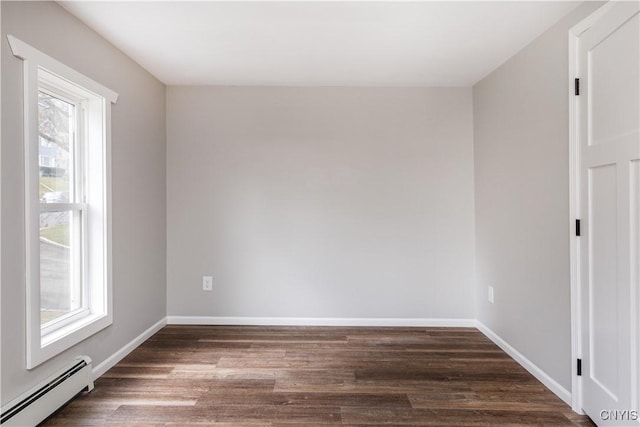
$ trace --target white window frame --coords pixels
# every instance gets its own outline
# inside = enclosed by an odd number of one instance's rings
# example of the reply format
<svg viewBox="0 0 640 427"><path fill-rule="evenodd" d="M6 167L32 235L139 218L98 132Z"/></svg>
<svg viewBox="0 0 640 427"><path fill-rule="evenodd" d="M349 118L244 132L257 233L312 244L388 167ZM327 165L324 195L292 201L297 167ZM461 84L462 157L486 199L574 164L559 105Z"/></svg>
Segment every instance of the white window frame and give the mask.
<svg viewBox="0 0 640 427"><path fill-rule="evenodd" d="M72 282L71 294L80 300L80 307L69 312L45 324L41 324L41 335L43 343L53 340L56 336L56 331L72 324L76 324L88 315L102 311L102 305L91 307L85 287L87 280L88 265L86 248L88 243L87 234L87 218L88 204L85 198L84 180L88 163L85 158L86 150L85 145L90 142L84 133L85 125L91 112L88 99L97 98L96 100L102 105L102 98L75 86L46 70L38 68L38 94L42 92L73 106L74 111L72 123L70 130L70 155L73 164L68 196L72 199L66 202L48 203L39 203L39 214L50 212L69 212L72 238L71 255ZM102 106L98 105L93 114L102 115ZM76 287L80 288L80 299ZM79 232L79 236L75 234L74 230Z"/></svg>
<svg viewBox="0 0 640 427"><path fill-rule="evenodd" d="M118 94L14 37L7 35L13 55L23 60L24 84L25 229L26 255L26 368L31 369L112 324L113 320L111 254L111 104L117 101ZM86 159L85 174L86 199L76 207L85 210L84 243L84 275L85 311L67 314L52 328L50 323L42 329L40 319L40 222L39 177L38 94L41 81L46 81L47 74L59 89L81 95L85 125L82 130L85 138L83 158ZM52 202L46 209L56 209ZM64 208L69 204L65 203L57 207Z"/></svg>

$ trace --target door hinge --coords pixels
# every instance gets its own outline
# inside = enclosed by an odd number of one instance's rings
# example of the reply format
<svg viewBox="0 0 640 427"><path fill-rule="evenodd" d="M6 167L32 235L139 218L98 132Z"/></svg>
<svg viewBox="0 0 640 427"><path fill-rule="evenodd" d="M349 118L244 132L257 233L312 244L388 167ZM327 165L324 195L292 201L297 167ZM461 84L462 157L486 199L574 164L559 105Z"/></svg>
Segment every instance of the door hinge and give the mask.
<svg viewBox="0 0 640 427"><path fill-rule="evenodd" d="M574 93L577 97L580 93L580 83L579 78L575 78L574 81Z"/></svg>
<svg viewBox="0 0 640 427"><path fill-rule="evenodd" d="M576 219L575 222L575 230L576 236L580 236L581 234L581 221L580 219Z"/></svg>
<svg viewBox="0 0 640 427"><path fill-rule="evenodd" d="M577 359L577 376L581 376L582 374L582 361L581 359Z"/></svg>

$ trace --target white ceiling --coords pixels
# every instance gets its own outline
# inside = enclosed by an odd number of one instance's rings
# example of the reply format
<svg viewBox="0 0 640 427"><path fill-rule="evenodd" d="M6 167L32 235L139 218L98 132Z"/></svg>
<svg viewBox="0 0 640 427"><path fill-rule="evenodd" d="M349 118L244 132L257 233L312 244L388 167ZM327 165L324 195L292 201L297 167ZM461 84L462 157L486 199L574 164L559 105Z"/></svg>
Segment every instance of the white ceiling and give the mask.
<svg viewBox="0 0 640 427"><path fill-rule="evenodd" d="M63 1L63 6L106 38L167 85L266 85L355 86L472 86L577 6L580 2L555 1L463 2L360 2L304 2L300 1L278 2L157 2L109 2Z"/></svg>

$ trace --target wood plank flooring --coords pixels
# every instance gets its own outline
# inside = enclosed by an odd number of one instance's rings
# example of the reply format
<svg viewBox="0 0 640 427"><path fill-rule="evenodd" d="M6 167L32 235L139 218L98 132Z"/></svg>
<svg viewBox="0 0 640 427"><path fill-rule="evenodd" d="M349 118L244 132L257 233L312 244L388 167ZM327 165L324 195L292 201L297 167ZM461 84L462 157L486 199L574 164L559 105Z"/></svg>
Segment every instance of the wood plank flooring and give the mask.
<svg viewBox="0 0 640 427"><path fill-rule="evenodd" d="M169 425L254 426L286 427L297 426L484 426L519 425L592 426L589 419L578 415L481 333L474 328L360 328L326 327L166 326L96 381L93 393L80 395L43 423L47 426L144 426Z"/></svg>

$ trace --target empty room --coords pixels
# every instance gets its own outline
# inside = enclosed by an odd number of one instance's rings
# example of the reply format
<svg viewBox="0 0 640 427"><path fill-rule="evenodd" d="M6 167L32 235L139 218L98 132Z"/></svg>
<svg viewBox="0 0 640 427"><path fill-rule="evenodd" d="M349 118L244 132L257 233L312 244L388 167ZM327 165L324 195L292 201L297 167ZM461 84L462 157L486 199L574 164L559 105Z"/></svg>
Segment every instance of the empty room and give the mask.
<svg viewBox="0 0 640 427"><path fill-rule="evenodd" d="M555 426L640 426L640 1L4 1L0 2L1 91L0 202L0 423L4 426L426 426L550 425Z"/></svg>

